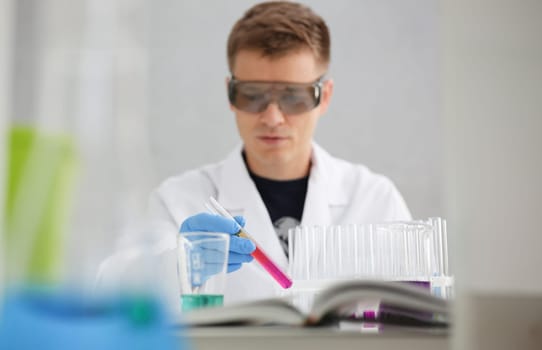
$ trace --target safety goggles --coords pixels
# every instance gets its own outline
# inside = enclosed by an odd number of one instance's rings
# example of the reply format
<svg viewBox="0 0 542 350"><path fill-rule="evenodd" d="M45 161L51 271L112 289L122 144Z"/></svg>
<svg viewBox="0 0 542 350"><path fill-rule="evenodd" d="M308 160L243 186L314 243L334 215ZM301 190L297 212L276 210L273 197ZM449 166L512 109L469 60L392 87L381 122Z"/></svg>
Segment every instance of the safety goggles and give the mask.
<svg viewBox="0 0 542 350"><path fill-rule="evenodd" d="M242 111L250 113L260 113L267 109L268 105L273 102L276 103L282 112L287 115L294 115L307 112L315 108L320 104L323 84L323 76L316 81L311 83L262 82L264 81L241 81L232 77L229 82L228 91L229 102L236 108Z"/></svg>

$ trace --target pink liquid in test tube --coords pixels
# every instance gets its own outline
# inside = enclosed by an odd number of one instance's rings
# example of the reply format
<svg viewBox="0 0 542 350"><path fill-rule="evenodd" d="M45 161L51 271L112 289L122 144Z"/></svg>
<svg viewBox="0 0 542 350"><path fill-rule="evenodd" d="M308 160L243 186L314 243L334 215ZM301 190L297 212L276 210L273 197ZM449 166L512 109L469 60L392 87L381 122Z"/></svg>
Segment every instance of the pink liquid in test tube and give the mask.
<svg viewBox="0 0 542 350"><path fill-rule="evenodd" d="M268 257L257 244L255 251L251 254L254 258L282 287L286 289L290 288L292 284L292 280ZM250 239L256 244L253 240L241 231L238 236Z"/></svg>
<svg viewBox="0 0 542 350"><path fill-rule="evenodd" d="M290 288L292 284L292 280L275 264L259 246L255 240L254 240L242 227L238 233L238 236L249 239L256 245L255 251L251 254L254 258L282 287L286 289ZM224 208L212 197L210 197L211 208L213 209L221 215L235 221L235 220L228 211Z"/></svg>

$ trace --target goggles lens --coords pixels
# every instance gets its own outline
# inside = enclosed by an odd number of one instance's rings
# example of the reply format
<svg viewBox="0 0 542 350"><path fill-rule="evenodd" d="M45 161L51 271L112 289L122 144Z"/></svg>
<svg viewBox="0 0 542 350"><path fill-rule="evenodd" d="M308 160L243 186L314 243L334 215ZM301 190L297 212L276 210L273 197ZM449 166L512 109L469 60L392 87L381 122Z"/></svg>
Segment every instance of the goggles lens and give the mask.
<svg viewBox="0 0 542 350"><path fill-rule="evenodd" d="M239 81L232 77L229 83L229 89L228 93L230 103L238 109L250 113L259 113L264 111L271 102L275 102L283 113L287 115L294 115L304 113L313 109L319 105L321 97L321 92L323 83L321 78L313 83L292 83L270 82L244 81Z"/></svg>

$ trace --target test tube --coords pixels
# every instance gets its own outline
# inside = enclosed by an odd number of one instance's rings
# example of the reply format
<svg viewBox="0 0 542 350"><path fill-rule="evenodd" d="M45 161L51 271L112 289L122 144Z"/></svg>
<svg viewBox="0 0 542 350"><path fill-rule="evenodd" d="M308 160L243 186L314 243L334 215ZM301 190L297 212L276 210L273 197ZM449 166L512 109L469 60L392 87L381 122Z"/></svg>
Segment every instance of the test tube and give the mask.
<svg viewBox="0 0 542 350"><path fill-rule="evenodd" d="M239 233L238 231L238 236L251 240L256 246L255 251L251 254L254 258L284 289L290 288L292 284L292 280L273 262L258 244L248 233L245 229L241 227ZM211 206L222 216L230 219L235 220L228 211L221 206L213 197L210 197Z"/></svg>

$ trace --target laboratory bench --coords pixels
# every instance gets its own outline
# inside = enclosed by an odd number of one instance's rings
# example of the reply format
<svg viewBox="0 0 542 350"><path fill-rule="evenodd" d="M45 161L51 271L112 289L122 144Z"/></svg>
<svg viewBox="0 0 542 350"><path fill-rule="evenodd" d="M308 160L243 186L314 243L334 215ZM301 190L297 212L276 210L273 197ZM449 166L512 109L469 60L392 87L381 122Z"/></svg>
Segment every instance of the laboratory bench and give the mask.
<svg viewBox="0 0 542 350"><path fill-rule="evenodd" d="M198 350L217 349L226 350L230 349L241 350L247 349L254 350L286 350L293 349L297 350L306 349L314 350L327 349L354 349L358 348L379 350L398 349L407 350L411 349L422 350L442 350L450 348L449 343L448 330L429 330L425 331L402 329L387 329L379 333L373 332L347 331L330 328L273 327L252 327L230 326L228 327L201 327L179 331L179 335L183 334L189 338L193 349Z"/></svg>

